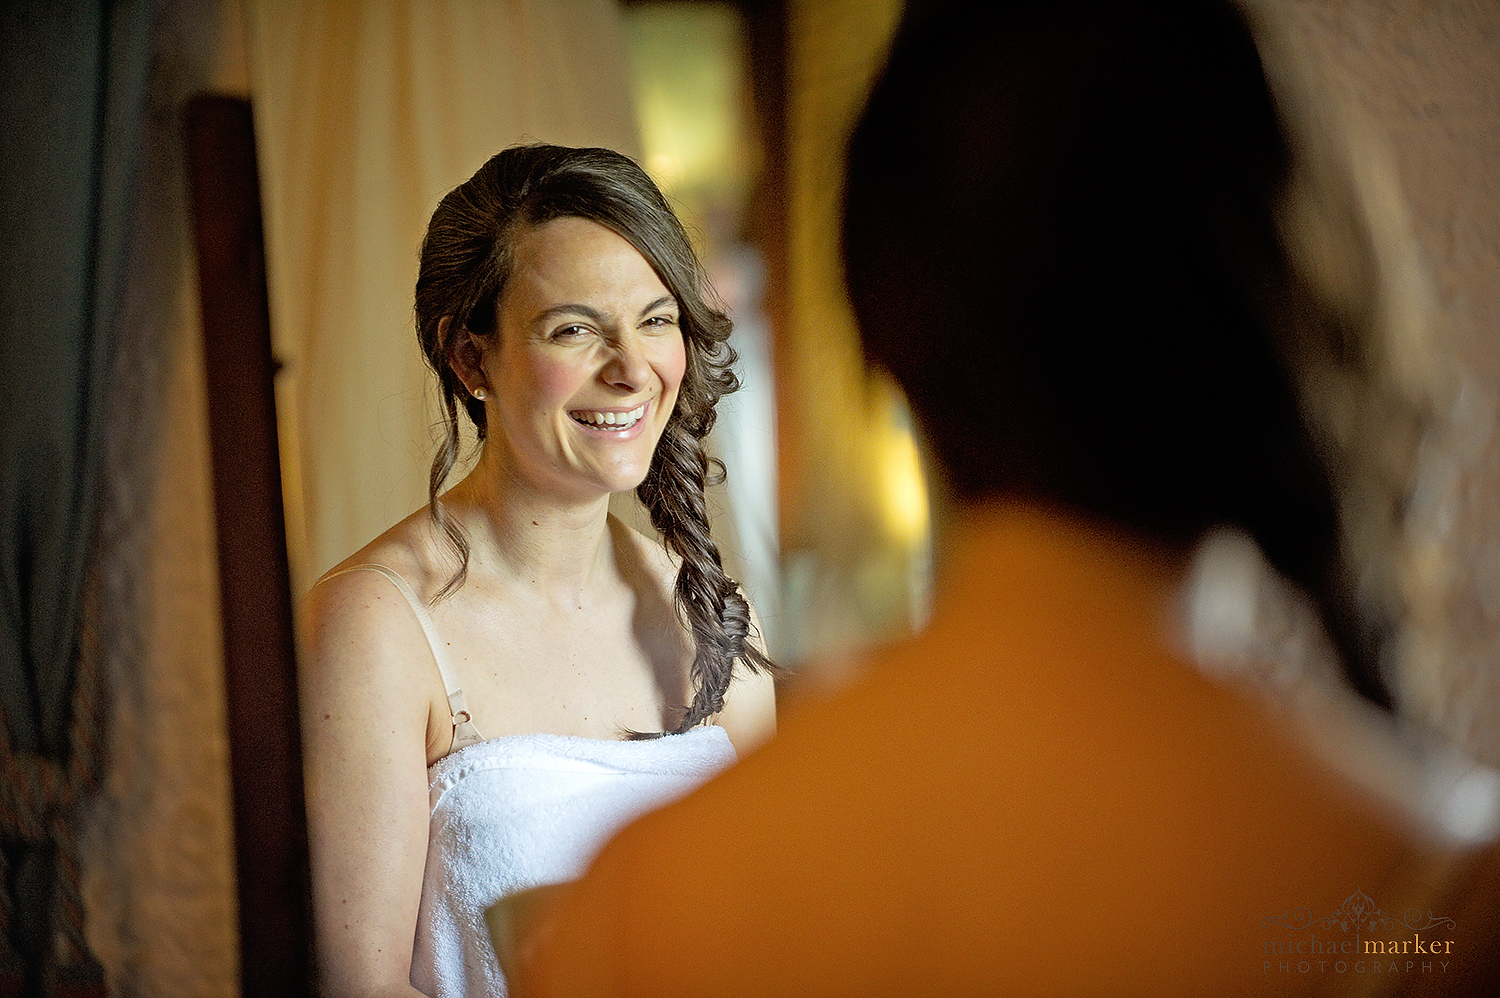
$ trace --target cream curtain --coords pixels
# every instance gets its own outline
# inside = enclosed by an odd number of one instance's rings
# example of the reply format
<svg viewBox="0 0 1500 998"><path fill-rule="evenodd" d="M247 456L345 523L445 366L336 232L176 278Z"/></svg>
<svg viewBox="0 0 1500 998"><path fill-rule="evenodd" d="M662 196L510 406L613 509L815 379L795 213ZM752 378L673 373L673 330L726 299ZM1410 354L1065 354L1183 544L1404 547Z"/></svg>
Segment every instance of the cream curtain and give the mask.
<svg viewBox="0 0 1500 998"><path fill-rule="evenodd" d="M251 81L263 175L273 327L283 370L278 388L294 586L299 595L324 571L424 502L437 408L415 339L411 305L419 242L436 201L501 147L527 140L610 147L640 155L620 14L612 0L299 1L246 0Z"/></svg>

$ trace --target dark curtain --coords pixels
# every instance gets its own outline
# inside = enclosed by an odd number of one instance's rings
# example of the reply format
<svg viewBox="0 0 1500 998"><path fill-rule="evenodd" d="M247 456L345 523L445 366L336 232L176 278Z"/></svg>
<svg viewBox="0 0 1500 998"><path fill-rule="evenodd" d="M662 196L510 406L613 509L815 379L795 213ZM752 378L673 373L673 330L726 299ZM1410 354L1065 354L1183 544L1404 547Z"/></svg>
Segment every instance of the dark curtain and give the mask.
<svg viewBox="0 0 1500 998"><path fill-rule="evenodd" d="M97 760L81 758L73 707L82 635L82 596L95 540L103 399L132 235L131 203L140 158L150 66L150 4L93 0L4 1L0 22L0 382L0 615L0 701L4 723L0 779L0 851L5 861L4 901L9 942L26 962L27 992L42 993L59 904L59 866L70 858L58 848Z"/></svg>

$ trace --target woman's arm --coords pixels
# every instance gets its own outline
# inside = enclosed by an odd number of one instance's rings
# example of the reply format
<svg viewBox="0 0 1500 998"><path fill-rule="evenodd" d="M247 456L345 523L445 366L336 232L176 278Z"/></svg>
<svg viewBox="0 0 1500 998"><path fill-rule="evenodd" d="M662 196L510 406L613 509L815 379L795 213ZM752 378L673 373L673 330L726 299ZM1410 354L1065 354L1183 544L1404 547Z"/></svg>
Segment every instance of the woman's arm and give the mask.
<svg viewBox="0 0 1500 998"><path fill-rule="evenodd" d="M372 572L354 572L315 586L304 603L300 680L317 954L323 992L332 998L417 995L409 978L428 836L427 743L434 665L419 626L399 592L384 577Z"/></svg>

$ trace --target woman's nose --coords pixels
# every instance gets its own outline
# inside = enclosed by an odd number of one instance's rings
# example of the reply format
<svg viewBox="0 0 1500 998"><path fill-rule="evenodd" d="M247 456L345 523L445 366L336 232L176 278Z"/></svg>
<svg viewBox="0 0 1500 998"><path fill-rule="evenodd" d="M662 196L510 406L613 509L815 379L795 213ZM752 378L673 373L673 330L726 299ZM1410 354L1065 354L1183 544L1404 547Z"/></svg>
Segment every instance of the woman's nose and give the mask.
<svg viewBox="0 0 1500 998"><path fill-rule="evenodd" d="M609 383L627 392L636 392L649 384L652 374L649 358L639 337L628 334L616 340L611 347L611 355L602 373Z"/></svg>

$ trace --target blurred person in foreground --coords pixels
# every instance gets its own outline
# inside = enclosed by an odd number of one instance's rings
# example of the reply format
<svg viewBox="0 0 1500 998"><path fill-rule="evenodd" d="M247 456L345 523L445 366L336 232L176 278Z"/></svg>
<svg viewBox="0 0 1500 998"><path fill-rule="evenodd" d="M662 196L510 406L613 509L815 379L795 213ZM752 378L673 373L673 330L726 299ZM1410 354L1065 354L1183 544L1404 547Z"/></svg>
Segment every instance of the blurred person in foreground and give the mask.
<svg viewBox="0 0 1500 998"><path fill-rule="evenodd" d="M849 290L868 355L902 384L953 499L931 624L916 638L880 651L853 686L782 724L778 738L686 799L627 828L518 945L522 995L1051 994L1477 993L1486 955L1482 926L1443 918L1429 931L1378 919L1463 901L1449 890L1493 824L1448 825L1409 785L1360 790L1347 774L1373 759L1332 738L1315 744L1246 694L1195 669L1189 599L1206 537L1256 551L1312 620L1353 702L1388 705L1341 553L1333 492L1284 360L1312 308L1280 253L1273 213L1290 161L1254 45L1232 8L1203 0L1142 4L913 4L849 146L843 242ZM1406 941L1401 965L1298 948L1331 935L1291 914L1304 906L1319 916L1358 896L1347 940ZM1446 954L1411 968L1411 936L1451 941Z"/></svg>

